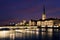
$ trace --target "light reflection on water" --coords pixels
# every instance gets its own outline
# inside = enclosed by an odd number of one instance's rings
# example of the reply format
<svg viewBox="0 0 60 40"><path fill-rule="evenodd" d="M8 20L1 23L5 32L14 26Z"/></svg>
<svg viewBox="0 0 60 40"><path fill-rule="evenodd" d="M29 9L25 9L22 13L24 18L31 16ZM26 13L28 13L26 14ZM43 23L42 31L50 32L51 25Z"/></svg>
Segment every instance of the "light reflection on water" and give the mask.
<svg viewBox="0 0 60 40"><path fill-rule="evenodd" d="M43 28L44 29L41 29L37 31L21 31L23 30L16 32L18 31L11 30L13 31L9 30L11 31L0 31L0 40L59 40L60 37L60 33L59 35L60 31L57 29L47 29L47 30Z"/></svg>

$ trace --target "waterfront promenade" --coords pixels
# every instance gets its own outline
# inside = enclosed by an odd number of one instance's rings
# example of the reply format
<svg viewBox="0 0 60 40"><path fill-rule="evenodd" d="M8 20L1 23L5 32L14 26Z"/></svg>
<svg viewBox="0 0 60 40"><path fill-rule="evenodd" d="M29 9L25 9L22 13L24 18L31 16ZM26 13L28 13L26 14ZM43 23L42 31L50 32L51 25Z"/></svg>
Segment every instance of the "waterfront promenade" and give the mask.
<svg viewBox="0 0 60 40"><path fill-rule="evenodd" d="M48 29L49 28L56 29L60 29L60 27L47 27L35 26L0 26L0 29L4 28L15 29L35 29L40 28L38 29L44 28Z"/></svg>
<svg viewBox="0 0 60 40"><path fill-rule="evenodd" d="M0 29L4 28L15 29L36 29L38 27L36 26L0 26Z"/></svg>

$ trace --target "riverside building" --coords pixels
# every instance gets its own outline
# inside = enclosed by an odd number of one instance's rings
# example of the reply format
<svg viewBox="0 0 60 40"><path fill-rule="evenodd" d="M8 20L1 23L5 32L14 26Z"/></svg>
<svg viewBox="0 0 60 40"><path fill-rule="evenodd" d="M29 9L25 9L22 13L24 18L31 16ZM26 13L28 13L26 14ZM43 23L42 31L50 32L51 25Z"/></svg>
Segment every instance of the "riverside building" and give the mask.
<svg viewBox="0 0 60 40"><path fill-rule="evenodd" d="M50 27L54 27L52 26L56 27L60 26L60 19L54 18L48 18L47 20L45 12L45 7L43 7L42 19L36 20L31 20L29 21L29 25L31 25L35 26L36 24L36 26L47 27L45 26Z"/></svg>
<svg viewBox="0 0 60 40"><path fill-rule="evenodd" d="M26 20L22 20L24 21L16 24L17 25L24 25L24 26L28 24L28 26L36 26L47 27L45 26L50 27L56 27L60 26L60 19L54 18L49 18L47 19L45 11L45 6L43 6L43 9L42 18L38 20L29 20L29 22L26 22Z"/></svg>

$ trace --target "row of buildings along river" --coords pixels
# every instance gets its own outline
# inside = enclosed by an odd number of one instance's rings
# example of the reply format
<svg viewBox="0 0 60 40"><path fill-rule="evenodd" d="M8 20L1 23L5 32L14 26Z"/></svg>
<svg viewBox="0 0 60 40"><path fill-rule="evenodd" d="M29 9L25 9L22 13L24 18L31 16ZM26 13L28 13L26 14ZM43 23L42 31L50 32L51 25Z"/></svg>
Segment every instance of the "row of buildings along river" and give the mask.
<svg viewBox="0 0 60 40"><path fill-rule="evenodd" d="M50 27L56 26L56 27L60 26L60 19L54 18L47 18L49 19L46 18L45 7L43 7L43 9L42 18L38 20L29 20L28 22L25 20L24 20L21 22L16 24L17 27L17 25L24 26L38 26L47 27L45 26Z"/></svg>

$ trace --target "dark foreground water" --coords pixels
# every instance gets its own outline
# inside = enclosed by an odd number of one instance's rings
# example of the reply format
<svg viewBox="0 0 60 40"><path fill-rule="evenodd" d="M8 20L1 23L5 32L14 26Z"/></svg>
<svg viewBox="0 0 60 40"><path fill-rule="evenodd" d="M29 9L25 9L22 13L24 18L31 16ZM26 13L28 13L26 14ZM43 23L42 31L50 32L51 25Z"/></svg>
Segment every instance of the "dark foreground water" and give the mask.
<svg viewBox="0 0 60 40"><path fill-rule="evenodd" d="M41 29L37 31L25 31L27 32L23 31L24 32L20 31L18 31L12 32L14 31L10 32L12 31L0 31L0 40L60 40L60 30L58 29Z"/></svg>

